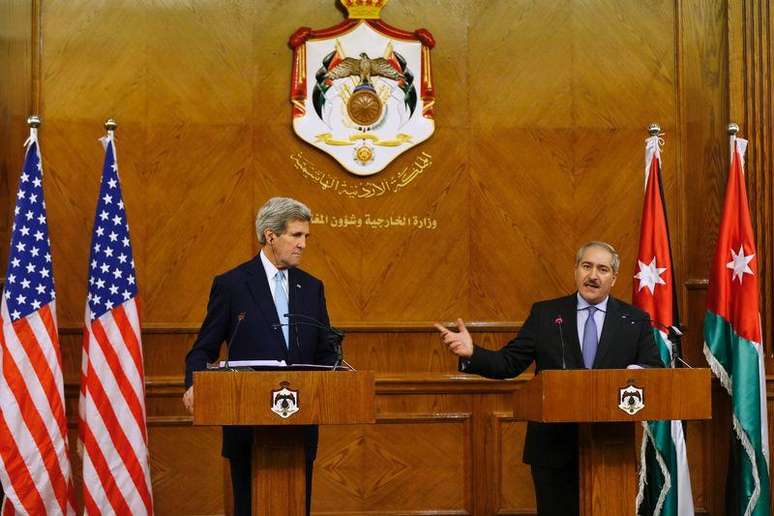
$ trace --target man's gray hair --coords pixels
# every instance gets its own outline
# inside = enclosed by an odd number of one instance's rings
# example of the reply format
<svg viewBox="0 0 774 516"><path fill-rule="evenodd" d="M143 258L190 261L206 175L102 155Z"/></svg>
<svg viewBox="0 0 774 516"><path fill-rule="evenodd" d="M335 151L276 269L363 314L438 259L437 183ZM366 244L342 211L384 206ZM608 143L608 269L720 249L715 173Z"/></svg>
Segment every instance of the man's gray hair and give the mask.
<svg viewBox="0 0 774 516"><path fill-rule="evenodd" d="M304 204L294 199L285 197L273 197L266 202L259 210L256 216L255 225L258 240L261 245L266 245L266 239L264 233L267 228L277 235L281 235L286 231L288 223L296 220L301 221L310 222L312 215L310 209Z"/></svg>
<svg viewBox="0 0 774 516"><path fill-rule="evenodd" d="M596 247L607 251L612 255L611 264L614 273L617 274L620 266L620 257L619 255L613 246L605 242L599 241L589 241L579 248L576 254L575 266L578 266L586 250L592 247Z"/></svg>

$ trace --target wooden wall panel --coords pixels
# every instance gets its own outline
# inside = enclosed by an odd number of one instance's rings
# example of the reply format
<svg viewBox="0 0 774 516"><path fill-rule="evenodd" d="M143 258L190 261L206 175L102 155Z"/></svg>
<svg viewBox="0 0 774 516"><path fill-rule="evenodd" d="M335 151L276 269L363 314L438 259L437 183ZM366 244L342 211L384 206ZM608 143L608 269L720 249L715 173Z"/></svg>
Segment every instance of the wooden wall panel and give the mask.
<svg viewBox="0 0 774 516"><path fill-rule="evenodd" d="M220 514L223 510L224 496L223 463L218 446L212 446L220 441L220 428L188 428L184 432L181 427L173 424L151 424L149 430L149 438L155 510L156 514Z"/></svg>
<svg viewBox="0 0 774 516"><path fill-rule="evenodd" d="M535 494L529 466L521 462L524 440L526 433L526 423L514 421L510 414L493 414L494 439L497 443L500 452L496 454L498 468L492 481L496 486L496 492L495 501L498 515L517 514L534 514L536 510Z"/></svg>
<svg viewBox="0 0 774 516"><path fill-rule="evenodd" d="M756 243L758 250L758 267L762 295L761 306L763 325L763 341L771 344L774 340L774 257L765 251L774 248L774 179L774 95L771 88L774 69L774 46L771 41L774 28L770 2L756 0L747 2L728 2L729 85L728 120L738 123L741 129L739 136L749 140L746 157L746 173L752 222L756 232ZM772 346L768 344L768 366L774 365Z"/></svg>
<svg viewBox="0 0 774 516"><path fill-rule="evenodd" d="M470 56L473 61L487 64L471 75L471 128L476 136L470 157L473 184L473 219L478 230L471 239L471 263L475 263L471 307L474 319L523 319L533 300L556 296L573 290L572 270L575 250L587 239L605 239L617 246L623 257L621 280L615 292L622 297L629 298L633 257L636 252L643 175L642 164L644 129L650 121L658 120L668 132L678 122L674 104L675 72L674 67L673 2L630 3L565 1L548 3L521 2L515 3L478 2L471 18ZM599 31L600 26L616 29Z"/></svg>
<svg viewBox="0 0 774 516"><path fill-rule="evenodd" d="M49 128L43 150L52 164L49 182L57 185L59 202L50 203L55 275L74 279L58 283L60 321L73 324L82 319L89 240L103 153L96 139L104 133L102 122L110 116L120 121L117 133L120 171L137 266L144 321L201 321L210 284L208 278L250 257L254 248L251 226L253 211L251 196L253 169L248 124L254 87L250 81L253 10L234 5L233 9L177 4L164 8L152 2L114 2L97 7L88 2L49 2L43 4L43 32L46 42L42 61L44 97L44 127Z"/></svg>
<svg viewBox="0 0 774 516"><path fill-rule="evenodd" d="M15 200L14 196L23 160L23 150L21 146L29 132L24 122L32 109L33 93L32 83L33 23L33 7L30 3L17 0L5 0L0 3L0 40L3 50L0 54L0 74L3 78L0 82L0 283L5 276L8 259L7 253L13 214L10 208Z"/></svg>
<svg viewBox="0 0 774 516"><path fill-rule="evenodd" d="M685 136L684 152L686 195L681 201L685 213L684 224L677 229L685 247L681 258L683 269L680 273L685 282L682 292L683 321L687 328L683 346L687 359L694 364L704 363L702 348L703 344L702 323L706 306L704 297L710 264L714 253L728 169L726 99L727 75L726 57L727 49L725 22L725 6L721 3L709 3L697 1L683 2L683 10L686 14L681 25L682 86L680 94L684 102Z"/></svg>
<svg viewBox="0 0 774 516"><path fill-rule="evenodd" d="M376 426L324 430L315 495L315 510L339 515L345 501L350 515L373 511L394 515L421 510L444 514L530 514L534 509L529 475L520 461L522 424L509 420L509 395L517 383L481 381L463 376L428 324L461 316L477 324L475 338L487 348L498 348L515 333L533 301L572 291L573 251L588 238L608 239L620 249L624 263L614 294L629 299L641 208L643 142L648 122L658 121L664 130L663 171L686 336L686 360L703 365L701 332L708 265L713 253L727 167L725 124L736 115L752 144L748 177L766 280L771 283L771 227L770 20L765 2L712 0L586 1L393 0L383 13L387 23L410 29L426 26L439 42L433 53L437 130L432 139L400 157L381 174L392 176L426 151L433 165L402 192L371 199L351 200L306 179L291 158L299 155L336 181L363 182L291 133L288 94L290 59L287 38L298 26L327 27L343 19L331 0L222 0L211 2L0 0L0 213L0 266L5 267L11 203L21 161L27 114L40 108L42 144L70 418L75 416L89 235L102 160L103 121L110 115L118 120L118 153L141 290L154 491L159 514L221 513L224 478L217 430L192 428L181 404L183 360L203 316L212 276L252 256L258 249L251 226L256 208L270 195L295 195L323 215L421 215L439 220L435 231L398 228L376 231L315 225L303 267L324 279L332 320L351 330L344 347L354 366L377 371L380 419ZM715 389L716 421L688 425L688 444L698 513L722 514L727 418L724 395ZM386 506L374 488L381 472L371 464L379 452L404 468L379 485L387 491L409 488L409 499L393 496ZM764 290L765 330L771 335L771 288ZM430 497L419 498L423 479Z"/></svg>
<svg viewBox="0 0 774 516"><path fill-rule="evenodd" d="M381 415L375 425L324 428L321 434L321 449L316 462L315 489L321 496L315 495L313 506L315 513L336 515L360 513L373 510L376 514L469 514L470 492L467 472L471 446L469 415L463 414L426 415L412 413L404 415Z"/></svg>

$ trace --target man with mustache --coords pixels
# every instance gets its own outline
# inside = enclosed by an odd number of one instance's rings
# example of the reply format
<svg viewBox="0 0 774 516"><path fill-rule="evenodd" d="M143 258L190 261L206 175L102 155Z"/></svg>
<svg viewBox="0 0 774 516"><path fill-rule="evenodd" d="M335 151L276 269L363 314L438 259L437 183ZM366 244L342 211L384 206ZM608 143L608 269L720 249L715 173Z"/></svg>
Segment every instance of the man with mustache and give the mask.
<svg viewBox="0 0 774 516"><path fill-rule="evenodd" d="M460 369L465 372L497 379L516 377L534 361L536 374L545 369L615 369L631 367L663 367L646 313L609 295L616 280L620 262L619 255L611 245L604 242L592 241L583 245L576 254L575 277L577 292L569 296L535 303L517 336L498 351L487 350L475 345L462 320L457 320L457 333L437 324L442 340L460 360ZM576 424L552 424L528 422L523 461L530 465L536 495L537 511L540 516L570 516L579 514L578 432Z"/></svg>

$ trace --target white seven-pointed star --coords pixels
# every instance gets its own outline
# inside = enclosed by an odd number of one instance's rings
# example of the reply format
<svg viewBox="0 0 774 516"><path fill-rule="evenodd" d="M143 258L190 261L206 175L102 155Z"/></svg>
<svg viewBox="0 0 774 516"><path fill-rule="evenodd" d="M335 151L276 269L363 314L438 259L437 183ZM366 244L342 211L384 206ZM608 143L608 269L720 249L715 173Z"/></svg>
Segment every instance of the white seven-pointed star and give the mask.
<svg viewBox="0 0 774 516"><path fill-rule="evenodd" d="M661 279L661 274L666 271L666 268L661 268L657 267L655 255L649 264L646 264L638 259L639 268L639 272L633 277L640 280L638 291L645 287L649 289L652 295L654 293L656 284L667 284L662 277Z"/></svg>
<svg viewBox="0 0 774 516"><path fill-rule="evenodd" d="M741 285L744 273L754 275L753 271L748 266L749 262L754 258L755 254L745 256L742 244L740 246L738 253L735 253L733 249L731 249L732 261L727 263L726 267L733 270L732 282L738 278Z"/></svg>

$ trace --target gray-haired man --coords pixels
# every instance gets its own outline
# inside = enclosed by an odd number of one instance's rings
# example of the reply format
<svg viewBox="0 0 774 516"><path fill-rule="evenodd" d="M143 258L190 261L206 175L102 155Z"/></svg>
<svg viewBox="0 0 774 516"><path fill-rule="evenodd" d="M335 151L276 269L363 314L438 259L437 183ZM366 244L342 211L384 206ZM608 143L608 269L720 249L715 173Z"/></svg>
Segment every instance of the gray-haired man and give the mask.
<svg viewBox="0 0 774 516"><path fill-rule="evenodd" d="M255 221L257 237L262 246L260 253L251 260L215 278L212 286L206 315L198 336L186 358L186 392L182 400L188 410L192 412L194 395L192 384L192 371L205 369L207 364L217 360L222 342L231 342L229 360L283 360L289 364L334 364L336 356L325 330L309 325L288 325L286 314L298 314L315 319L326 327L329 323L322 281L298 268L309 236L311 213L308 207L294 199L277 197L270 199L259 211ZM224 427L222 455L230 460L235 514L239 516L251 514L251 451L253 435L251 427ZM317 426L307 428L307 514L311 503L312 466L317 451ZM237 333L236 328L241 313L245 314Z"/></svg>

